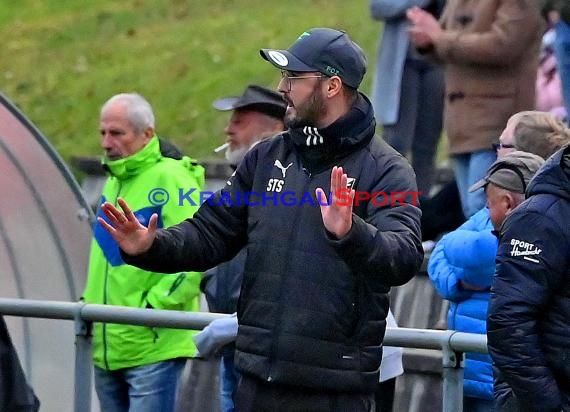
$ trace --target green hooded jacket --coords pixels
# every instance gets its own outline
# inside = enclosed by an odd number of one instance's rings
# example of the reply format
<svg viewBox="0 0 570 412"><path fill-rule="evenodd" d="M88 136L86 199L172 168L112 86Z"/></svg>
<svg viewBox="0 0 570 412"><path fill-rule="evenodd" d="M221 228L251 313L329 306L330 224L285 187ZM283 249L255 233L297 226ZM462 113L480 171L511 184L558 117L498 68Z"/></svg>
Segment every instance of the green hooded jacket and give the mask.
<svg viewBox="0 0 570 412"><path fill-rule="evenodd" d="M115 161L106 161L110 175L103 190L101 204L105 201L117 205L117 197L124 198L140 222L146 225L153 213L158 213L158 227L171 226L193 215L198 208L200 193L204 186L204 168L188 157L178 160L163 156L160 151L158 139L155 135L143 149L131 156ZM116 243L100 224L94 223L87 284L82 297L88 303L105 304L142 308L150 308L189 311L199 311L199 286L201 273L189 272L169 275L149 272L124 263ZM113 370L143 365L179 357L192 357L196 355L196 350L192 337L196 331L166 328L155 328L127 325L94 323L92 344L94 365L104 369ZM179 191L185 194L191 189L196 189L187 197L180 196ZM97 215L106 219L99 208Z"/></svg>

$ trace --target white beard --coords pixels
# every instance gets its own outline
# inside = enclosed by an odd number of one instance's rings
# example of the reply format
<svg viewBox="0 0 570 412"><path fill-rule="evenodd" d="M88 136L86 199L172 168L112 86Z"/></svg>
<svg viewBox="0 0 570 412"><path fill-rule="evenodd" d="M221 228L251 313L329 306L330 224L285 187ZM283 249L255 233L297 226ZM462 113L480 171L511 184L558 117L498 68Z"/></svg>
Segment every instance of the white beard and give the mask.
<svg viewBox="0 0 570 412"><path fill-rule="evenodd" d="M232 166L238 166L243 159L245 155L249 150L249 148L247 147L243 147L243 146L233 150L229 147L226 149L225 153L225 157L229 162Z"/></svg>

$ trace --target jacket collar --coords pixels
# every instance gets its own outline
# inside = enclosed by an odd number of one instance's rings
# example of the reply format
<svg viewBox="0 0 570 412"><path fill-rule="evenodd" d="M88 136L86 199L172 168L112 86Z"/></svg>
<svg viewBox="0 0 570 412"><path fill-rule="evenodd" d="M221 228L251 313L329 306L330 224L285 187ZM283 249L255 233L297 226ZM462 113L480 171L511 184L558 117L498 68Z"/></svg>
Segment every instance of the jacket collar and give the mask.
<svg viewBox="0 0 570 412"><path fill-rule="evenodd" d="M546 193L570 200L570 144L553 154L542 166L529 183L527 191L527 197L537 194Z"/></svg>
<svg viewBox="0 0 570 412"><path fill-rule="evenodd" d="M158 137L155 134L151 139L140 151L130 156L117 160L113 160L103 159L103 167L113 176L120 180L124 180L136 175L148 167L158 162L162 157L160 150Z"/></svg>
<svg viewBox="0 0 570 412"><path fill-rule="evenodd" d="M366 96L359 94L349 112L328 126L320 129L307 126L300 128L289 129L288 133L294 146L300 155L304 164L310 171L315 172L326 169L334 162L370 142L374 135L376 123L374 119L372 106Z"/></svg>

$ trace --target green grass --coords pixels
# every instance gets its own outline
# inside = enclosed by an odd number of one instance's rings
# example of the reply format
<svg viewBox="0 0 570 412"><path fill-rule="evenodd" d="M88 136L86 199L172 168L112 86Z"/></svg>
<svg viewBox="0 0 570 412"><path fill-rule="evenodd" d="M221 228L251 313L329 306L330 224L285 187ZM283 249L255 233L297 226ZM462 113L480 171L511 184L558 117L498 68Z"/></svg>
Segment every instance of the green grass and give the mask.
<svg viewBox="0 0 570 412"><path fill-rule="evenodd" d="M366 92L370 90L376 46L380 25L369 17L368 2L305 0L282 2L263 0L126 0L52 0L4 0L0 12L0 34L3 46L0 50L0 88L30 119L46 136L67 162L73 155L99 155L98 118L100 105L110 96L123 91L136 91L148 98L155 110L158 134L169 137L189 155L201 159L212 157L212 149L224 141L223 130L228 114L218 112L211 107L212 101L220 96L240 94L247 84L256 83L275 88L279 78L279 72L258 56L261 47L287 48L306 28L327 26L345 30L365 49L369 62L369 70L361 89Z"/></svg>

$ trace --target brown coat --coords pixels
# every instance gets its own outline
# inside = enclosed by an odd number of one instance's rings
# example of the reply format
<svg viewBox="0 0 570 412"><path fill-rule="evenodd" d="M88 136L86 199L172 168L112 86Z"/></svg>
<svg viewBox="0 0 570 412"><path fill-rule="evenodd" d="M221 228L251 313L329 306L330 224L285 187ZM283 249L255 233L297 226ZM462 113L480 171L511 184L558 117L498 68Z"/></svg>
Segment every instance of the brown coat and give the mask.
<svg viewBox="0 0 570 412"><path fill-rule="evenodd" d="M490 148L492 143L497 141L509 117L516 112L534 109L534 87L537 70L539 47L545 24L540 14L539 2L535 0L449 0L440 22L445 31L435 42L434 52L445 68L446 91L445 126L451 154L467 153Z"/></svg>

